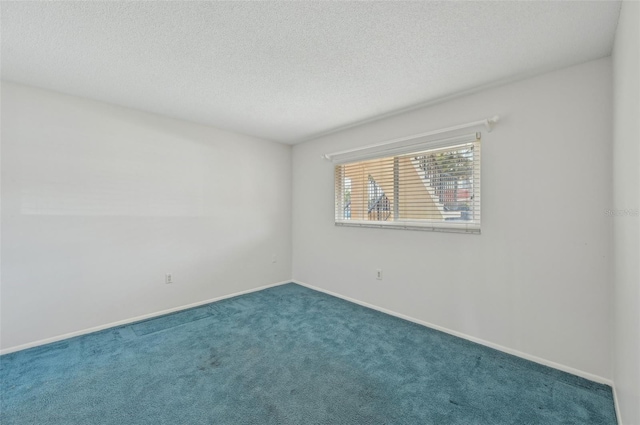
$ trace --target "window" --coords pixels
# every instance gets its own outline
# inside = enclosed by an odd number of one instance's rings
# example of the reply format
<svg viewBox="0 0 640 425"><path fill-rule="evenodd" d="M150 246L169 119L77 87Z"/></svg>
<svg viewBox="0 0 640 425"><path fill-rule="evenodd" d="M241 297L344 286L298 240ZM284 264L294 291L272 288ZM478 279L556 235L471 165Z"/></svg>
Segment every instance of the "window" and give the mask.
<svg viewBox="0 0 640 425"><path fill-rule="evenodd" d="M401 146L387 145L354 153L350 151L349 158L337 161L342 163L335 167L336 196L335 201L335 225L395 228L480 233L480 132L470 135L429 142L417 141Z"/></svg>

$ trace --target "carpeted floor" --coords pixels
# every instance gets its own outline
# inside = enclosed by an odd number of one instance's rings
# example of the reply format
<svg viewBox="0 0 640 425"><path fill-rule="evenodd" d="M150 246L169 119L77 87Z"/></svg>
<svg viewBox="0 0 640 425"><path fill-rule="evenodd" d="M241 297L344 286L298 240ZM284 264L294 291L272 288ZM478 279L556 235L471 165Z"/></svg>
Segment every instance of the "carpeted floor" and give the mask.
<svg viewBox="0 0 640 425"><path fill-rule="evenodd" d="M172 424L532 424L616 424L611 388L515 357L290 283L171 315L2 356L0 362L2 425L19 424Z"/></svg>

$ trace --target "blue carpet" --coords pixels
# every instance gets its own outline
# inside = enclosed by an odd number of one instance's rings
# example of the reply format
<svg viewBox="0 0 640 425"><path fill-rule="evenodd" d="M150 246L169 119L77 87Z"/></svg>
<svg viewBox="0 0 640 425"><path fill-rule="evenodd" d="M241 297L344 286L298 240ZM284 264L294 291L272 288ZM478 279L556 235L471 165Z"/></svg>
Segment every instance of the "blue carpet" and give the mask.
<svg viewBox="0 0 640 425"><path fill-rule="evenodd" d="M611 388L598 384L292 284L288 284L131 325L119 327L0 357L1 401L0 423L7 424L171 424L585 424L616 424Z"/></svg>

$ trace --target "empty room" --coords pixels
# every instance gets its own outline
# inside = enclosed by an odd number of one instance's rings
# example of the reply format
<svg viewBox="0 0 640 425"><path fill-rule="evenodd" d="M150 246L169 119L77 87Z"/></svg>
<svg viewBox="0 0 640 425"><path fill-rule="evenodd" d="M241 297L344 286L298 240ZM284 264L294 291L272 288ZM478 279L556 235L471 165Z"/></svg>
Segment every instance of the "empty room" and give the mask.
<svg viewBox="0 0 640 425"><path fill-rule="evenodd" d="M388 425L557 424L640 425L640 2L631 0L594 1L0 1L0 172L0 424L5 425L265 424Z"/></svg>

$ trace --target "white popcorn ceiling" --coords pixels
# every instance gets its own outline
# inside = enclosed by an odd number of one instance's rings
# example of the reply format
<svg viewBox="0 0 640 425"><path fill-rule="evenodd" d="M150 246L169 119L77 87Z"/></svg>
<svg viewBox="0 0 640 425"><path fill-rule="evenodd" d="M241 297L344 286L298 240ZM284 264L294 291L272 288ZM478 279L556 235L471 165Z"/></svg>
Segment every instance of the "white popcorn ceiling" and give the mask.
<svg viewBox="0 0 640 425"><path fill-rule="evenodd" d="M502 81L510 80L610 55L621 2L214 2L33 2L2 2L2 79L9 80L192 121L284 143L296 143L324 133L385 114Z"/></svg>

